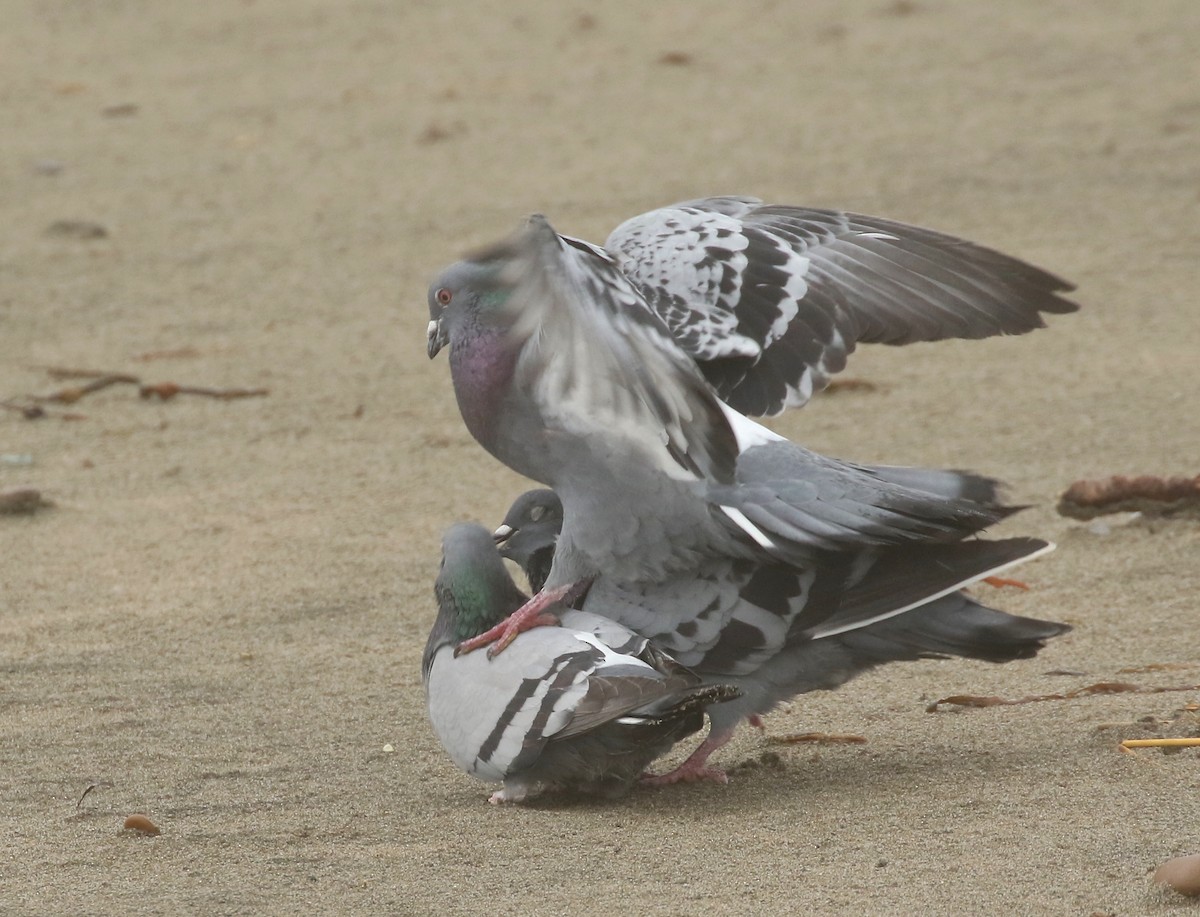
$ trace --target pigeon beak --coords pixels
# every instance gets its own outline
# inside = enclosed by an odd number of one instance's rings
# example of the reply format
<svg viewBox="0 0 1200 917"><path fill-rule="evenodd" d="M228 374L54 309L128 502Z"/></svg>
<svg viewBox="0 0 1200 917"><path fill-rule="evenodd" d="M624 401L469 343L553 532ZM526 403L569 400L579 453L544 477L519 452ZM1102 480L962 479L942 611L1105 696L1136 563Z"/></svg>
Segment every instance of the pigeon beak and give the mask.
<svg viewBox="0 0 1200 917"><path fill-rule="evenodd" d="M447 343L447 338L442 329L440 320L435 319L430 321L427 328L427 352L430 359L433 359Z"/></svg>
<svg viewBox="0 0 1200 917"><path fill-rule="evenodd" d="M502 524L493 532L493 540L497 546L502 546L510 537L515 531L513 527L506 524Z"/></svg>

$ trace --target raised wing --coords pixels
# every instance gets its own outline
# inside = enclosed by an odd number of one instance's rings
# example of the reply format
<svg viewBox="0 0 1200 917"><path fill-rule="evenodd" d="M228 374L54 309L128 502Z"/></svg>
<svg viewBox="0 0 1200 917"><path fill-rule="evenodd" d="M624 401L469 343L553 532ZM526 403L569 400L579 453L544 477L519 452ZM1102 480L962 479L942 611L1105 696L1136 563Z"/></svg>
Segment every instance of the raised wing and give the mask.
<svg viewBox="0 0 1200 917"><path fill-rule="evenodd" d="M493 281L512 319L511 335L522 342L514 374L514 384L530 394L548 428L572 434L623 440L672 476L732 481L738 446L718 401L691 359L678 345L666 326L606 253L586 243L557 235L544 217L534 216L523 231L497 247L474 257L477 262L500 262Z"/></svg>
<svg viewBox="0 0 1200 917"><path fill-rule="evenodd" d="M761 417L803 404L841 369L858 342L893 344L1023 333L1044 326L1043 313L1069 313L1079 306L1059 295L1074 286L1026 262L955 237L887 219L823 209L764 205L755 198L717 197L673 205L632 218L613 230L605 246L724 400L742 413Z"/></svg>

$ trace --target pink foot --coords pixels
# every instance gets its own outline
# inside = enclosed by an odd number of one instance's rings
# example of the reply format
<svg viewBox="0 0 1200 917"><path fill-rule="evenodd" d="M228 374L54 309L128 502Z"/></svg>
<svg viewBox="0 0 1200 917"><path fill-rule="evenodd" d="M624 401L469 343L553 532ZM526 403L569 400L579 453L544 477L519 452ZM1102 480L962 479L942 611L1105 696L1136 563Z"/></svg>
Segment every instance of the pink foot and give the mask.
<svg viewBox="0 0 1200 917"><path fill-rule="evenodd" d="M726 732L710 733L705 739L685 761L673 770L663 775L644 774L641 779L642 784L652 786L662 786L685 782L711 781L723 784L728 783L728 776L722 769L707 766L707 759L718 749L727 743L732 738L733 730Z"/></svg>
<svg viewBox="0 0 1200 917"><path fill-rule="evenodd" d="M544 589L499 624L485 632L458 645L455 650L455 656L471 652L482 647L491 645L487 657L492 658L509 646L520 633L539 626L558 625L558 617L552 610L565 603L572 601L590 584L590 579L549 590Z"/></svg>

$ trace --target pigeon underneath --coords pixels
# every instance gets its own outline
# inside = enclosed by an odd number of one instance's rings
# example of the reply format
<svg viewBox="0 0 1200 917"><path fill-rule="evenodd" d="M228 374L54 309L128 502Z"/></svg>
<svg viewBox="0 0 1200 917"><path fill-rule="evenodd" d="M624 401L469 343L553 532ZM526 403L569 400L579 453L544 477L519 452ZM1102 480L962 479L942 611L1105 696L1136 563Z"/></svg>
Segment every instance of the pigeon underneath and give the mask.
<svg viewBox="0 0 1200 917"><path fill-rule="evenodd" d="M707 706L737 697L737 690L724 684L707 684L636 635L604 618L577 611L565 615L561 625L542 627L521 635L501 658L490 660L481 654L455 656L454 644L502 619L526 600L509 576L488 532L478 525L457 524L444 535L442 567L435 586L438 613L423 656L422 669L430 718L436 734L459 768L485 781L503 781L503 788L490 796L491 803L523 801L530 793L549 788L612 797L627 792L653 760L702 727Z"/></svg>

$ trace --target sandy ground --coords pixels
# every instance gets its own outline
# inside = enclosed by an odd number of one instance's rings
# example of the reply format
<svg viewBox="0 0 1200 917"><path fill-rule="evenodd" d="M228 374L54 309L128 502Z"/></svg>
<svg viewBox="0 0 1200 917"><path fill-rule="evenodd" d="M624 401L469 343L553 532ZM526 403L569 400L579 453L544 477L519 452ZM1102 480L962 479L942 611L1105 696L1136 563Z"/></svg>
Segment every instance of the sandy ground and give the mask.
<svg viewBox="0 0 1200 917"><path fill-rule="evenodd" d="M1200 851L1200 754L1118 753L1120 737L1195 733L1197 692L1116 695L928 715L925 703L950 693L1020 696L1118 680L1163 687L1200 684L1200 524L1112 522L1107 534L1056 516L1054 499L1071 480L1117 473L1199 473L1197 258L1200 241L1200 3L1177 2L673 2L598 6L533 0L489 4L236 0L211 2L6 0L0 43L0 397L58 389L45 366L132 372L146 382L269 389L269 396L224 402L186 394L162 403L115 385L35 421L0 411L0 454L31 457L31 464L0 463L0 490L35 486L56 505L31 517L0 517L0 913L168 913L1139 914L1191 912L1148 891L1148 871L1170 855ZM445 362L424 358L425 285L439 267L541 209L563 230L599 241L620 219L665 202L714 193L751 193L774 201L843 207L931 225L1019 254L1078 282L1083 310L1028 338L859 352L848 373L879 388L826 397L775 424L813 449L862 460L967 467L1004 477L1032 508L999 530L1054 538L1060 551L1022 571L1032 589L991 596L1003 607L1076 625L1034 661L1001 667L955 661L892 666L833 694L805 697L768 718L769 734L814 730L865 735L861 746L776 747L748 729L718 759L734 769L731 784L640 790L620 803L555 802L500 810L443 755L426 724L419 674L442 528L463 517L494 524L523 484L470 440L456 412ZM120 834L126 814L144 811L163 829L156 840Z"/></svg>

